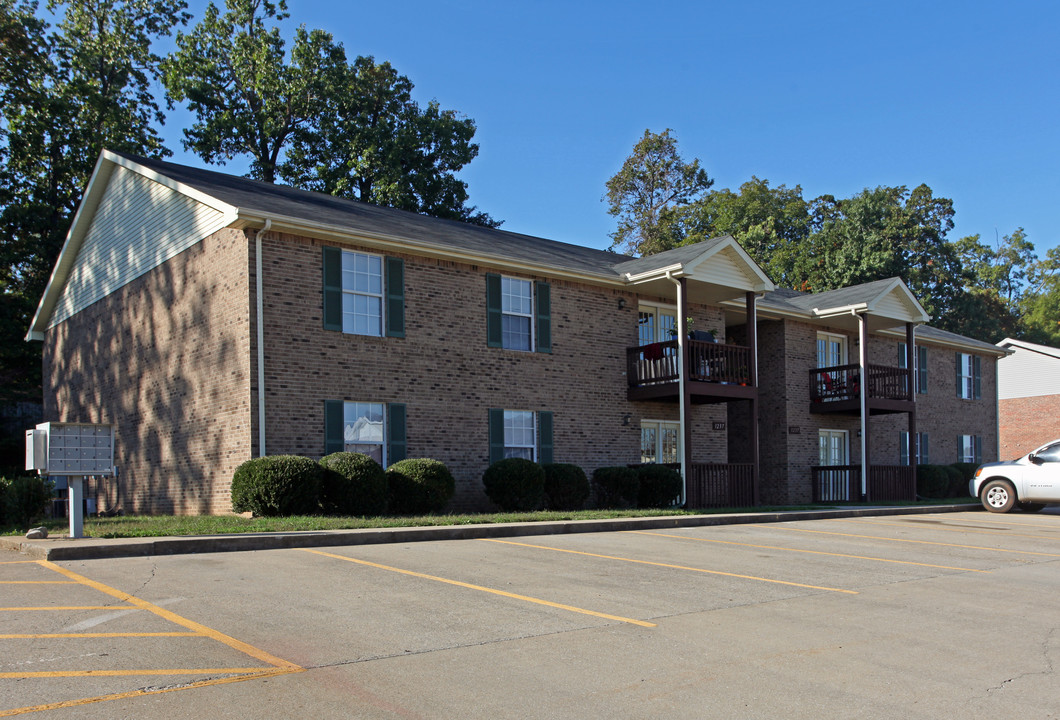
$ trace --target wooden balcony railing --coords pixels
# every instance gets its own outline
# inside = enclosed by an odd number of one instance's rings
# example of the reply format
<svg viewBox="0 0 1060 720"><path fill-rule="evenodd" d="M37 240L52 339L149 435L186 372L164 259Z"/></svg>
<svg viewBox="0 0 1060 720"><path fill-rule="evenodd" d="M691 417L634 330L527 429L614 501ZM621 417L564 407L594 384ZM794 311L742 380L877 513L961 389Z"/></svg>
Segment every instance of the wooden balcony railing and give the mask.
<svg viewBox="0 0 1060 720"><path fill-rule="evenodd" d="M713 508L750 507L754 505L754 464L690 463L686 483L686 508ZM663 465L679 471L680 463L667 463Z"/></svg>
<svg viewBox="0 0 1060 720"><path fill-rule="evenodd" d="M845 465L843 466L815 466L811 468L812 495L814 503L840 503L861 501L861 465ZM911 466L898 466L870 465L868 477L867 500L871 502L915 500L916 495L916 485L915 468Z"/></svg>
<svg viewBox="0 0 1060 720"><path fill-rule="evenodd" d="M751 360L750 347L721 344L690 339L685 342L689 358L689 381L725 384L749 385L751 381ZM680 360L677 340L672 340L627 349L627 376L630 387L640 387L664 383L679 382Z"/></svg>
<svg viewBox="0 0 1060 720"><path fill-rule="evenodd" d="M859 365L855 364L844 365L809 370L809 384L812 403L821 403L860 399L861 374ZM867 387L869 399L912 401L908 379L908 371L902 368L871 364L867 366L869 381Z"/></svg>

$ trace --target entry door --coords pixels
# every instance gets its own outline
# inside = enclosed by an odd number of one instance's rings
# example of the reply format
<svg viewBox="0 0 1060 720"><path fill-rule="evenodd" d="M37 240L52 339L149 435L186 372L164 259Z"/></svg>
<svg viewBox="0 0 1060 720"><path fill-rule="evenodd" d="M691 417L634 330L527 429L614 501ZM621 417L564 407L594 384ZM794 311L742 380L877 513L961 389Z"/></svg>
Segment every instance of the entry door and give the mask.
<svg viewBox="0 0 1060 720"><path fill-rule="evenodd" d="M641 306L639 310L638 322L639 344L644 345L668 341L676 337L673 331L676 327L676 311L671 309L648 306Z"/></svg>
<svg viewBox="0 0 1060 720"><path fill-rule="evenodd" d="M847 340L846 336L824 333L819 333L817 340L817 368L834 367L847 364Z"/></svg>

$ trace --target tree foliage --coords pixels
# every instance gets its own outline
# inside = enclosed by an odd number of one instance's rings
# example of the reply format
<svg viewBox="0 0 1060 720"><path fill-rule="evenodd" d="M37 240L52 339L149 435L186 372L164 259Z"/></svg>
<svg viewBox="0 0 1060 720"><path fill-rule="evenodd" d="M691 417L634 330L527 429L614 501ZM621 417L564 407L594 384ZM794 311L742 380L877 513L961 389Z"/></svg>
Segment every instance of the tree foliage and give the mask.
<svg viewBox="0 0 1060 720"><path fill-rule="evenodd" d="M188 18L183 0L75 0L66 3L50 2L47 9L61 15L54 30L40 16L38 3L28 0L0 0L0 98L0 238L0 299L3 320L0 324L0 372L5 400L25 397L40 398L40 348L21 342L65 238L67 228L103 147L154 157L167 155L157 129L163 115L151 92L160 58L150 50L154 41Z"/></svg>
<svg viewBox="0 0 1060 720"><path fill-rule="evenodd" d="M612 249L621 248L633 254L651 255L677 246L680 219L679 210L700 199L713 183L696 159L686 163L677 152L677 141L667 129L660 134L646 130L618 172L607 181L605 198L609 214L618 218L618 227L611 235Z"/></svg>
<svg viewBox="0 0 1060 720"><path fill-rule="evenodd" d="M494 227L500 224L468 205L467 185L454 175L478 155L478 145L471 142L476 130L474 121L451 110L443 110L435 100L422 109L412 98L413 82L396 71L390 63L363 56L335 71L314 121L296 130L286 160L280 170L284 179L300 187L390 207Z"/></svg>

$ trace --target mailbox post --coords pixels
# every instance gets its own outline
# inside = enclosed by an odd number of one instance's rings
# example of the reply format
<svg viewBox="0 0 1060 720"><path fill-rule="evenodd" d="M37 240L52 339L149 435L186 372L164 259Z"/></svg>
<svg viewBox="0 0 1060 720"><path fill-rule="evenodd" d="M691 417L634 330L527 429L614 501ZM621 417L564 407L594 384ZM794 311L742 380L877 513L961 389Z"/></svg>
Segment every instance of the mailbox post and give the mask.
<svg viewBox="0 0 1060 720"><path fill-rule="evenodd" d="M113 426L108 424L66 423L39 423L34 430L26 430L26 470L36 470L42 475L66 477L68 482L69 522L70 538L83 538L84 478L94 476L108 477L114 475L114 437Z"/></svg>

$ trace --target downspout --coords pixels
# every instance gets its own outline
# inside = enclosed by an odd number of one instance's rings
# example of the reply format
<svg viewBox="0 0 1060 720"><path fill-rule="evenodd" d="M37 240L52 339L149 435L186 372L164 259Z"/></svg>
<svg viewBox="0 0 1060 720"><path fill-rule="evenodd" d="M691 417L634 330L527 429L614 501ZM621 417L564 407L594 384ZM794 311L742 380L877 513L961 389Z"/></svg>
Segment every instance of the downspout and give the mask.
<svg viewBox="0 0 1060 720"><path fill-rule="evenodd" d="M265 376L264 367L263 290L262 235L270 230L272 224L270 219L266 219L263 227L255 233L256 325L257 367L258 403L258 427L259 457L264 457L266 453L265 418Z"/></svg>
<svg viewBox="0 0 1060 720"><path fill-rule="evenodd" d="M675 283L678 303L678 312L677 333L679 361L678 365L679 375L679 430L680 436L679 450L680 472L682 481L681 504L685 503L687 499L687 455L688 451L685 431L687 423L685 401L686 392L685 355L685 328L687 308L680 280L673 277L672 271L666 270L666 278Z"/></svg>

